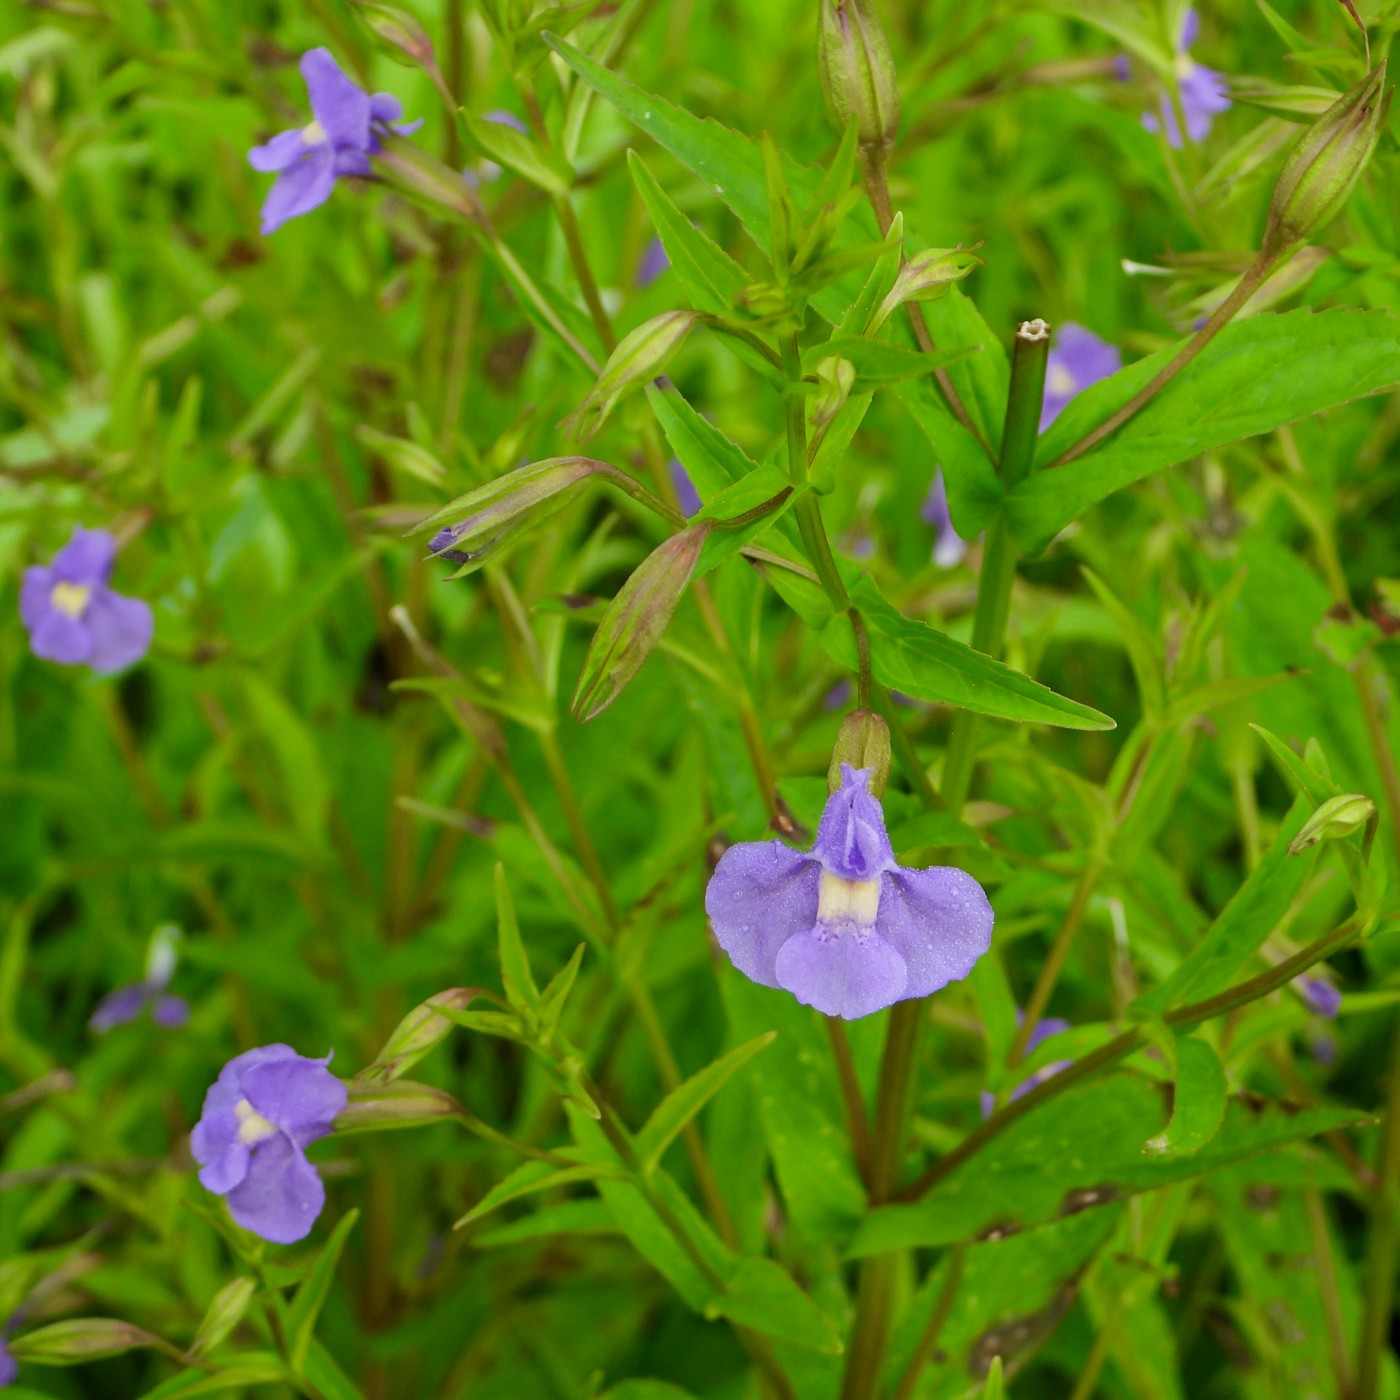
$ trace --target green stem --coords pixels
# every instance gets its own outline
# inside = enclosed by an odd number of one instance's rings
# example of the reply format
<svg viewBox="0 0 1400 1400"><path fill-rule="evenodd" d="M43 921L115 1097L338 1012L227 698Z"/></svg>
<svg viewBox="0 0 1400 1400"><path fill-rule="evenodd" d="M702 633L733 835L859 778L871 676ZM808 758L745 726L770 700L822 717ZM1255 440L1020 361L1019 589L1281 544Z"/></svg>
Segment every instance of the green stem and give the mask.
<svg viewBox="0 0 1400 1400"><path fill-rule="evenodd" d="M870 1171L870 1139L866 1107L856 1073L853 1056L843 1022L836 1017L824 1016L838 1073L853 1152L860 1175L868 1184Z"/></svg>
<svg viewBox="0 0 1400 1400"><path fill-rule="evenodd" d="M1269 248L1261 251L1230 294L1204 325L1158 373L1117 411L1049 464L1051 468L1062 466L1086 454L1136 414L1200 354L1277 267L1287 251Z"/></svg>
<svg viewBox="0 0 1400 1400"><path fill-rule="evenodd" d="M892 1400L913 1400L921 1372L934 1352L939 1337L950 1313L962 1280L965 1262L966 1246L957 1244L948 1253L948 1271L924 1331L894 1393Z"/></svg>

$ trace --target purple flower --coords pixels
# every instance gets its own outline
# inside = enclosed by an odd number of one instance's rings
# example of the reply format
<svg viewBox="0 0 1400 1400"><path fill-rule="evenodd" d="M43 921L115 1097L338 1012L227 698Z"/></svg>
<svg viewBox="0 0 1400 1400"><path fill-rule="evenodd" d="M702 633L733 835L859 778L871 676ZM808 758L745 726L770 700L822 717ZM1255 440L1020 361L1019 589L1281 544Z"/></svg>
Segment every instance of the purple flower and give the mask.
<svg viewBox="0 0 1400 1400"><path fill-rule="evenodd" d="M372 172L369 157L380 150L380 136L390 129L409 135L422 123L399 123L403 108L396 97L383 93L368 95L342 71L327 48L309 50L301 59L300 70L307 86L313 119L307 126L282 132L249 152L249 164L256 170L278 176L262 208L262 233L270 234L286 222L325 203L340 175L369 176Z"/></svg>
<svg viewBox="0 0 1400 1400"><path fill-rule="evenodd" d="M0 1388L4 1388L13 1384L18 1376L19 1368L18 1364L8 1350L7 1336L0 1336Z"/></svg>
<svg viewBox="0 0 1400 1400"><path fill-rule="evenodd" d="M1209 133L1214 117L1232 107L1223 75L1194 62L1188 52L1199 34L1199 17L1194 10L1187 10L1175 54L1175 75L1179 91L1181 111L1185 119L1187 136L1194 143L1200 143ZM1165 130L1169 144L1178 150L1183 145L1176 109L1169 96L1164 95L1160 102L1160 117L1153 112L1143 113L1142 124L1150 132Z"/></svg>
<svg viewBox="0 0 1400 1400"><path fill-rule="evenodd" d="M920 509L920 517L935 530L932 560L942 568L952 568L960 562L967 552L968 543L959 536L953 526L950 513L945 481L942 468L937 467L930 485L928 493Z"/></svg>
<svg viewBox="0 0 1400 1400"><path fill-rule="evenodd" d="M654 237L646 244L638 264L634 279L635 284L639 289L648 286L664 274L671 267L663 244L659 237Z"/></svg>
<svg viewBox="0 0 1400 1400"><path fill-rule="evenodd" d="M1302 999L1312 1012L1332 1020L1337 1016L1342 998L1340 990L1324 978L1312 975L1304 975L1295 979L1293 984Z"/></svg>
<svg viewBox="0 0 1400 1400"><path fill-rule="evenodd" d="M149 648L153 633L153 615L146 601L121 596L108 587L117 549L115 538L105 530L76 528L70 541L57 553L49 566L32 566L24 572L19 608L35 656L64 664L85 664L98 673L115 672L141 659Z"/></svg>
<svg viewBox="0 0 1400 1400"><path fill-rule="evenodd" d="M251 1050L230 1060L206 1095L201 1118L190 1136L192 1154L202 1166L198 1177L207 1190L225 1196L236 1223L273 1243L291 1243L306 1237L325 1203L325 1187L305 1155L306 1146L331 1132L334 1119L348 1101L347 1086L324 1069L332 1056L319 1060L303 1057L282 1043Z"/></svg>
<svg viewBox="0 0 1400 1400"><path fill-rule="evenodd" d="M1028 1056L1045 1040L1070 1029L1070 1023L1062 1018L1049 1017L1037 1022L1027 1041L1024 1054ZM1025 1078L1013 1088L1009 1096L1010 1101L1018 1099L1035 1087L1074 1063L1068 1059L1051 1063ZM995 1107L995 1095L985 1090L980 1097L981 1114L984 1119L990 1117ZM1018 1008L1017 1015L1018 1025L1023 1023L1024 1015Z"/></svg>
<svg viewBox="0 0 1400 1400"><path fill-rule="evenodd" d="M1121 368L1121 351L1086 328L1067 321L1058 330L1055 343L1048 356L1042 411L1038 428L1043 431L1053 422L1071 399L1089 385L1109 376Z"/></svg>
<svg viewBox="0 0 1400 1400"><path fill-rule="evenodd" d="M189 1014L188 1004L183 998L165 994L177 962L176 948L180 935L174 925L164 925L156 930L149 947L145 976L141 981L118 988L102 999L89 1021L89 1028L96 1033L103 1033L118 1025L132 1022L148 1009L154 1022L163 1028L177 1029L185 1024Z"/></svg>
<svg viewBox="0 0 1400 1400"><path fill-rule="evenodd" d="M879 801L867 792L868 770L841 765L842 785L826 802L812 851L804 855L776 840L735 844L723 854L706 891L705 906L718 940L738 970L760 985L782 988L827 1015L855 1020L904 999L922 997L966 975L989 946L994 916L982 887L963 871L946 866L914 871L896 865Z"/></svg>
<svg viewBox="0 0 1400 1400"><path fill-rule="evenodd" d="M676 458L671 458L668 464L669 473L677 496L680 509L687 518L694 516L702 509L702 502L697 490L683 464Z"/></svg>

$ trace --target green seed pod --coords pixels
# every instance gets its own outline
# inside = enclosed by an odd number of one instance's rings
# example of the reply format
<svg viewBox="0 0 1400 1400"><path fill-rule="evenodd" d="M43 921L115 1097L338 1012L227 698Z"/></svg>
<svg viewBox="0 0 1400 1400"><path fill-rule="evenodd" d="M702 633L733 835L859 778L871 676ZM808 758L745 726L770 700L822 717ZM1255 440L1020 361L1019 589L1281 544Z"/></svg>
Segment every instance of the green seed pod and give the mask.
<svg viewBox="0 0 1400 1400"><path fill-rule="evenodd" d="M1317 233L1341 211L1370 159L1385 119L1391 94L1385 87L1386 65L1384 61L1331 106L1304 133L1287 158L1272 197L1263 248L1278 252Z"/></svg>
<svg viewBox="0 0 1400 1400"><path fill-rule="evenodd" d="M847 715L840 726L828 771L829 792L835 793L841 786L841 765L846 764L853 768L871 770L866 789L878 799L886 787L891 766L891 740L889 728L881 716L871 711L857 710Z"/></svg>
<svg viewBox="0 0 1400 1400"><path fill-rule="evenodd" d="M434 65L434 50L427 31L413 14L399 7L380 3L376 0L354 0L353 9L378 42L378 47L397 62L428 67Z"/></svg>
<svg viewBox="0 0 1400 1400"><path fill-rule="evenodd" d="M391 1084L441 1043L454 1028L455 1023L441 1013L445 1010L464 1011L472 1000L481 994L476 988L453 988L433 996L405 1016L390 1036L372 1064L355 1076L355 1082L366 1086Z"/></svg>
<svg viewBox="0 0 1400 1400"><path fill-rule="evenodd" d="M828 113L839 130L855 124L861 144L868 147L887 147L893 143L898 125L900 106L896 71L887 41L875 17L861 0L819 0L818 59L821 89Z"/></svg>
<svg viewBox="0 0 1400 1400"><path fill-rule="evenodd" d="M1322 803L1289 844L1289 855L1296 855L1324 841L1343 839L1364 827L1376 814L1376 806L1372 798L1359 794L1341 794Z"/></svg>

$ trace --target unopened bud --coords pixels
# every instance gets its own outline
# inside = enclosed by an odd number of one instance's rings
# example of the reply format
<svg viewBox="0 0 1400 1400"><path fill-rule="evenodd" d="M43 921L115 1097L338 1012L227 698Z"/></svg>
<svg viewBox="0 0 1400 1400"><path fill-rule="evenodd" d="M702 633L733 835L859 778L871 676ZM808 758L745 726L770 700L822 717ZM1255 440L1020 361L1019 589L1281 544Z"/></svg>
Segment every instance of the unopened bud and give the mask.
<svg viewBox="0 0 1400 1400"><path fill-rule="evenodd" d="M841 786L841 768L843 764L855 769L869 770L867 789L872 796L881 797L886 786L891 766L891 741L889 727L881 716L871 711L857 710L845 716L839 729L828 772L828 790L834 794Z"/></svg>
<svg viewBox="0 0 1400 1400"><path fill-rule="evenodd" d="M856 367L849 359L830 355L817 363L815 374L819 385L813 408L812 421L814 428L823 426L834 418L844 405L856 381Z"/></svg>
<svg viewBox="0 0 1400 1400"><path fill-rule="evenodd" d="M482 223L484 216L480 200L460 172L430 154L413 141L390 135L380 137L382 147L375 156L376 166L403 192L425 199L472 222Z"/></svg>
<svg viewBox="0 0 1400 1400"><path fill-rule="evenodd" d="M333 1131L338 1134L379 1131L425 1125L462 1115L462 1106L452 1095L437 1087L412 1081L399 1080L386 1084L361 1084L351 1080L347 1105L333 1122Z"/></svg>
<svg viewBox="0 0 1400 1400"><path fill-rule="evenodd" d="M372 1064L355 1076L355 1082L366 1086L392 1083L440 1044L453 1029L456 1023L441 1013L445 1010L463 1011L482 992L474 988L453 988L435 995L409 1013L397 1026Z"/></svg>
<svg viewBox="0 0 1400 1400"><path fill-rule="evenodd" d="M1373 799L1361 794L1341 794L1322 803L1289 844L1289 855L1296 855L1324 841L1344 839L1362 828L1375 817L1377 809Z"/></svg>
<svg viewBox="0 0 1400 1400"><path fill-rule="evenodd" d="M84 1318L58 1322L32 1331L8 1341L7 1350L16 1361L53 1366L74 1365L119 1354L137 1347L152 1347L169 1350L168 1344L158 1337L125 1321L106 1318Z"/></svg>
<svg viewBox="0 0 1400 1400"><path fill-rule="evenodd" d="M631 575L606 610L590 645L570 708L575 717L586 722L596 717L621 694L663 635L696 567L703 546L715 523L711 520L702 520L677 533L655 549Z"/></svg>
<svg viewBox="0 0 1400 1400"><path fill-rule="evenodd" d="M426 30L414 15L400 7L379 3L375 0L354 0L353 9L379 42L379 47L390 57L401 63L414 64L430 67L435 63L433 46Z"/></svg>
<svg viewBox="0 0 1400 1400"><path fill-rule="evenodd" d="M569 431L581 438L587 438L600 427L622 396L631 388L648 383L659 375L667 362L704 314L692 310L672 310L649 319L622 339L609 357L593 389L565 423Z"/></svg>
<svg viewBox="0 0 1400 1400"><path fill-rule="evenodd" d="M228 1337L244 1316L257 1288L256 1280L248 1277L240 1277L225 1285L214 1297L194 1339L182 1358L186 1364L192 1364L214 1350Z"/></svg>
<svg viewBox="0 0 1400 1400"><path fill-rule="evenodd" d="M913 301L923 302L937 300L947 295L954 284L963 279L984 260L974 251L960 248L934 248L918 252L903 265L891 289L879 306L865 332L866 336L873 336L893 311L906 302Z"/></svg>
<svg viewBox="0 0 1400 1400"><path fill-rule="evenodd" d="M550 458L520 467L451 502L415 527L411 534L435 530L428 546L432 554L460 565L459 575L471 571L500 549L506 541L528 527L536 525L564 507L592 474L609 470L605 464L583 457Z"/></svg>
<svg viewBox="0 0 1400 1400"><path fill-rule="evenodd" d="M1385 89L1386 65L1384 61L1323 113L1304 133L1285 161L1271 201L1263 248L1279 252L1295 243L1310 238L1341 211L1372 155L1389 105L1390 93Z"/></svg>
<svg viewBox="0 0 1400 1400"><path fill-rule="evenodd" d="M866 0L819 0L818 61L823 100L834 123L842 130L855 123L862 146L887 147L893 143L898 125L900 105L896 70L886 39Z"/></svg>

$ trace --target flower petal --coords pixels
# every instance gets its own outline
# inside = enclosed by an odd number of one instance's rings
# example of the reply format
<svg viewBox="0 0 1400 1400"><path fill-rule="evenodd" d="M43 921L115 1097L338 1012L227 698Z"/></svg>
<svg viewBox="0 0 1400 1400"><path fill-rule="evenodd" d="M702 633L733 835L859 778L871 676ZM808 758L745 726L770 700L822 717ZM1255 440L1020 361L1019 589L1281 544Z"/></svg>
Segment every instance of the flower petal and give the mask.
<svg viewBox="0 0 1400 1400"><path fill-rule="evenodd" d="M60 580L82 584L104 583L110 575L116 555L116 540L110 533L102 529L88 530L77 526L70 540L55 555L51 565L55 574Z"/></svg>
<svg viewBox="0 0 1400 1400"><path fill-rule="evenodd" d="M828 871L844 879L865 880L877 879L885 871L895 868L894 854L888 838L880 801L867 792L868 769L857 770L841 764L841 786L829 798L823 811L812 853Z"/></svg>
<svg viewBox="0 0 1400 1400"><path fill-rule="evenodd" d="M52 608L52 592L56 579L52 569L47 566L31 566L24 571L20 599L20 613L23 624L31 632L39 626Z"/></svg>
<svg viewBox="0 0 1400 1400"><path fill-rule="evenodd" d="M343 72L328 49L320 47L306 52L300 63L300 70L306 82L312 111L333 146L364 150L369 145L371 101L368 95Z"/></svg>
<svg viewBox="0 0 1400 1400"><path fill-rule="evenodd" d="M206 1189L217 1194L227 1194L244 1180L249 1170L250 1148L239 1137L240 1120L231 1109L213 1114L206 1113L192 1131L190 1138L191 1154L200 1165L199 1180Z"/></svg>
<svg viewBox="0 0 1400 1400"><path fill-rule="evenodd" d="M902 956L874 930L848 924L832 930L820 924L788 940L779 951L775 964L780 985L802 1002L830 1016L854 1020L882 1009L905 997L909 974Z"/></svg>
<svg viewBox="0 0 1400 1400"><path fill-rule="evenodd" d="M280 1133L258 1145L244 1180L227 1195L230 1211L238 1225L271 1242L286 1244L301 1240L309 1233L325 1202L325 1190L318 1174L299 1149L284 1134Z"/></svg>
<svg viewBox="0 0 1400 1400"><path fill-rule="evenodd" d="M720 860L706 890L705 906L717 939L738 970L760 985L779 986L775 965L779 950L793 935L812 927L817 915L820 863L775 841L740 843L730 847Z"/></svg>
<svg viewBox="0 0 1400 1400"><path fill-rule="evenodd" d="M253 147L248 153L248 162L253 169L265 173L280 172L295 164L309 149L301 129L292 129L278 134L262 145Z"/></svg>
<svg viewBox="0 0 1400 1400"><path fill-rule="evenodd" d="M178 1029L187 1022L189 1015L189 1005L183 998L173 995L160 996L152 1008L152 1018L156 1024L165 1029Z"/></svg>
<svg viewBox="0 0 1400 1400"><path fill-rule="evenodd" d="M202 1108L201 1118L207 1118L218 1113L232 1113L237 1102L245 1096L242 1084L245 1075L257 1066L297 1057L295 1051L285 1044L275 1043L244 1052L226 1063L215 1082L206 1093Z"/></svg>
<svg viewBox="0 0 1400 1400"><path fill-rule="evenodd" d="M335 151L334 162L335 176L351 176L368 177L374 173L368 156L362 151L347 148Z"/></svg>
<svg viewBox="0 0 1400 1400"><path fill-rule="evenodd" d="M151 997L151 990L147 982L138 982L114 990L101 1000L89 1020L89 1029L97 1033L103 1033L119 1025L126 1024L138 1018Z"/></svg>
<svg viewBox="0 0 1400 1400"><path fill-rule="evenodd" d="M262 234L270 234L290 219L300 216L321 205L329 198L335 184L335 161L333 152L328 144L308 148L307 158L280 173L262 206Z"/></svg>
<svg viewBox="0 0 1400 1400"><path fill-rule="evenodd" d="M1199 35L1200 22L1199 15L1192 7L1186 11L1182 18L1180 35L1177 48L1179 53L1183 53L1195 43Z"/></svg>
<svg viewBox="0 0 1400 1400"><path fill-rule="evenodd" d="M91 651L87 659L93 670L102 673L118 671L140 660L149 650L153 634L153 615L149 604L143 600L120 595L103 586L97 589L92 596L83 619L91 634Z"/></svg>
<svg viewBox="0 0 1400 1400"><path fill-rule="evenodd" d="M64 664L78 664L86 660L92 647L92 638L86 623L54 607L31 632L30 641L32 652L42 659Z"/></svg>
<svg viewBox="0 0 1400 1400"><path fill-rule="evenodd" d="M391 123L399 120L402 116L402 104L396 96L388 93L375 93L370 96L370 116L373 121Z"/></svg>
<svg viewBox="0 0 1400 1400"><path fill-rule="evenodd" d="M908 969L907 997L921 997L965 976L989 947L994 914L981 885L967 873L949 866L920 870L901 869L884 874L875 926L879 934L900 953Z"/></svg>
<svg viewBox="0 0 1400 1400"><path fill-rule="evenodd" d="M299 1056L254 1066L241 1077L243 1094L256 1112L289 1134L298 1147L303 1147L329 1132L331 1122L346 1106L348 1095L346 1085L326 1070L330 1056L317 1060Z"/></svg>

